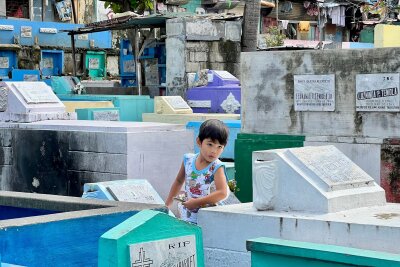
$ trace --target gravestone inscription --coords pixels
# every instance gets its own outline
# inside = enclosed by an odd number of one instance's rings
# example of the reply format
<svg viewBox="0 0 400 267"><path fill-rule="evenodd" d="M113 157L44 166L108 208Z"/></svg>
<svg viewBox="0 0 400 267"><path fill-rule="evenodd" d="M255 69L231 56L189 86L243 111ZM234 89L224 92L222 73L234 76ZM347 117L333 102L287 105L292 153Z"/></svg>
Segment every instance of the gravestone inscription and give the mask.
<svg viewBox="0 0 400 267"><path fill-rule="evenodd" d="M49 86L48 86L44 83L38 83L24 82L22 83L17 83L19 84L13 83L12 85L22 96L28 105L29 104L52 103L59 103L60 101L56 95L53 92Z"/></svg>
<svg viewBox="0 0 400 267"><path fill-rule="evenodd" d="M132 267L153 266L174 266L197 267L197 257L196 248L195 235L187 235L189 236L184 236L159 240L155 241L134 244L129 246L130 248L130 258Z"/></svg>
<svg viewBox="0 0 400 267"><path fill-rule="evenodd" d="M295 111L335 111L335 75L294 75L294 107Z"/></svg>
<svg viewBox="0 0 400 267"><path fill-rule="evenodd" d="M307 149L299 150L290 150L289 152L304 164L304 166L314 173L329 186L333 189L337 186L346 184L350 184L353 186L363 186L374 181L372 177L371 177L342 153L338 153L338 150L333 146L323 146L321 147L307 147Z"/></svg>
<svg viewBox="0 0 400 267"><path fill-rule="evenodd" d="M186 109L190 108L188 104L184 101L182 97L178 96L172 96L165 98L168 103L175 109Z"/></svg>
<svg viewBox="0 0 400 267"><path fill-rule="evenodd" d="M150 187L148 183L136 184L114 184L107 186L107 189L110 193L116 200L121 201L141 203L151 203L158 204L158 199L159 197L155 195L156 193L154 189Z"/></svg>
<svg viewBox="0 0 400 267"><path fill-rule="evenodd" d="M396 112L400 111L400 98L399 93L400 77L400 73L384 73L380 74L360 74L356 76L356 111Z"/></svg>

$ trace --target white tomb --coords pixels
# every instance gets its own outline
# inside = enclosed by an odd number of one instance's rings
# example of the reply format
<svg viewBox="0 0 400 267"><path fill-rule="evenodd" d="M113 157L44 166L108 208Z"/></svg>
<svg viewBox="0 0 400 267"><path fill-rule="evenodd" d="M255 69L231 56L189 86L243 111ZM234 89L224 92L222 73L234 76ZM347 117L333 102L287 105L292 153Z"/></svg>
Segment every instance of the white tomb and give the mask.
<svg viewBox="0 0 400 267"><path fill-rule="evenodd" d="M5 82L0 84L0 121L7 122L32 122L46 120L55 120L76 119L76 113L68 113L65 111L65 107L54 93L51 88L43 82Z"/></svg>
<svg viewBox="0 0 400 267"><path fill-rule="evenodd" d="M253 203L247 203L201 209L198 216L198 225L202 228L205 262L205 266L218 266L221 261L225 266L236 267L251 267L250 253L246 248L246 240L259 237L266 237L343 246L400 254L400 246L397 245L400 238L400 204L385 203L385 193L374 181L374 180L333 146L318 146L253 152Z"/></svg>
<svg viewBox="0 0 400 267"><path fill-rule="evenodd" d="M271 209L285 211L298 211L328 213L357 208L381 205L386 203L384 190L373 181L375 180L355 164L334 146L323 146L319 147L311 147L275 150L259 151L253 153L253 195L254 207L261 211Z"/></svg>

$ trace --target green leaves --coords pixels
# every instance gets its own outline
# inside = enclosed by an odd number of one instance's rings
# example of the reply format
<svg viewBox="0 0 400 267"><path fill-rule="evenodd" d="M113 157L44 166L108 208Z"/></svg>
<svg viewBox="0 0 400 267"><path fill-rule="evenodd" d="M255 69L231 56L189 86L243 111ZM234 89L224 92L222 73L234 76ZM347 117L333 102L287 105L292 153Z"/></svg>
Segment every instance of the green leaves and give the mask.
<svg viewBox="0 0 400 267"><path fill-rule="evenodd" d="M152 10L154 9L153 2L152 0L123 0L129 3L129 10L124 10L124 5L119 3L115 3L110 1L106 1L104 5L105 8L110 8L112 9L114 13L120 13L128 11L134 11L142 15L145 10Z"/></svg>
<svg viewBox="0 0 400 267"><path fill-rule="evenodd" d="M104 6L106 8L110 8L115 13L120 13L125 12L122 9L122 5L118 3L108 2L110 1L105 1Z"/></svg>
<svg viewBox="0 0 400 267"><path fill-rule="evenodd" d="M272 26L267 29L267 33L265 39L266 39L266 43L268 47L272 47L281 46L284 44L284 40L286 37L283 33L282 35L280 31L277 26Z"/></svg>

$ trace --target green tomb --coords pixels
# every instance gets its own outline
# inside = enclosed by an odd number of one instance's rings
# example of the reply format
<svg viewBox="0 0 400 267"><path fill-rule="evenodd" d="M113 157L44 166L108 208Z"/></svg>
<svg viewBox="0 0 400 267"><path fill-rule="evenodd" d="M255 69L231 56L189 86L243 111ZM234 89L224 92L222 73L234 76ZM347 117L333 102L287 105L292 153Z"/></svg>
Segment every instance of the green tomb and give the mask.
<svg viewBox="0 0 400 267"><path fill-rule="evenodd" d="M131 217L102 235L99 242L99 267L112 266L129 266L133 267L146 266L158 267L167 266L204 267L204 255L201 228L197 226L175 218L161 212L150 210L144 210Z"/></svg>
<svg viewBox="0 0 400 267"><path fill-rule="evenodd" d="M247 250L251 251L251 267L279 267L283 266L288 267L339 267L362 266L370 266L383 267L400 266L400 255L382 252L339 246L312 243L262 237L247 241Z"/></svg>

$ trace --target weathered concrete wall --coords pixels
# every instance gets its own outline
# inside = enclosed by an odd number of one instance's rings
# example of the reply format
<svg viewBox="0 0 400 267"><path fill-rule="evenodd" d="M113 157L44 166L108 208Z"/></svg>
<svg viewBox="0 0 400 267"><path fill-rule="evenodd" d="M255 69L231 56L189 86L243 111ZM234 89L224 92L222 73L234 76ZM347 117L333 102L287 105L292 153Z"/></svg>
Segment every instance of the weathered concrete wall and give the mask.
<svg viewBox="0 0 400 267"><path fill-rule="evenodd" d="M196 72L202 69L227 70L240 79L240 57L241 25L241 21L213 21L209 19L178 18L167 21L166 28L167 37L166 42L166 48L167 56L166 60L167 68L166 79L168 95L180 95L185 97L185 93L188 87L187 74Z"/></svg>
<svg viewBox="0 0 400 267"><path fill-rule="evenodd" d="M400 48L384 48L380 49L334 50L316 50L273 52L264 52L242 53L241 61L242 99L242 132L249 133L282 134L288 134L312 136L346 136L375 137L382 138L399 136L400 118L400 112L356 112L355 102L356 96L356 75L372 73L396 73L400 71L400 60L398 56L400 52ZM336 86L336 109L332 112L295 112L294 107L294 75L303 75L312 74L317 75L334 74Z"/></svg>
<svg viewBox="0 0 400 267"><path fill-rule="evenodd" d="M96 21L96 16L97 14L95 6L96 4L94 0L87 0L83 1L78 1L78 9L77 16L78 22L75 23L83 23L81 24L91 23Z"/></svg>

